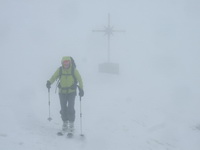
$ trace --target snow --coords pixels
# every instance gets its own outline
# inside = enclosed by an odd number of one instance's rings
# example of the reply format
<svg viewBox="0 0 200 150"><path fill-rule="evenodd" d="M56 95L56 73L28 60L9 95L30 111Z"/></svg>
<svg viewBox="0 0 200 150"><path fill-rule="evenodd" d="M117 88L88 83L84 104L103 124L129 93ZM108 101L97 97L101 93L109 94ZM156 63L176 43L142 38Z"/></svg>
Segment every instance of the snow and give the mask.
<svg viewBox="0 0 200 150"><path fill-rule="evenodd" d="M77 150L134 150L199 150L200 129L199 108L200 74L199 47L200 31L199 26L200 2L196 0L151 0L134 1L126 0L121 1L107 0L84 0L56 0L48 1L0 0L0 66L1 70L0 87L0 150L20 150L60 150L64 149ZM60 130L62 123L59 112L60 108L58 93L55 93L55 84L51 87L50 96L51 104L50 106L52 121L47 120L49 114L48 93L45 83L60 65L61 57L69 54L75 59L77 67L83 78L85 95L82 99L82 127L85 139L80 138L80 104L79 97L76 98L76 110L75 135L73 139L57 136L56 133ZM109 12L111 16L111 24L114 28L126 30L126 33L116 33L111 38L111 62L119 63L120 71L118 75L98 73L98 65L106 61L107 39L103 34L92 33L93 29L103 29L107 24L107 16Z"/></svg>

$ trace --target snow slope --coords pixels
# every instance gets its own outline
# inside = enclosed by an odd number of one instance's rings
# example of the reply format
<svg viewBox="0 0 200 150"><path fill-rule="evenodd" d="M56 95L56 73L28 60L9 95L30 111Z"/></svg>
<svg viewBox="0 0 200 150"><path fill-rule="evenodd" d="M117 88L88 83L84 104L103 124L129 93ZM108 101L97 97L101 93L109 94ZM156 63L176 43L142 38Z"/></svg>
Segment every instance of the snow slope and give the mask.
<svg viewBox="0 0 200 150"><path fill-rule="evenodd" d="M43 95L39 90L34 93L29 91L30 93L26 92L21 95L11 96L10 99L5 99L1 105L1 108L0 149L13 149L17 150L26 149L37 149L48 150L69 148L70 149L85 149L89 150L96 149L98 150L105 149L138 149L144 150L149 149L168 149L172 150L179 149L184 150L191 149L196 150L200 147L198 140L200 137L200 133L195 127L198 123L196 119L198 113L197 112L195 104L195 100L191 99L189 104L185 104L188 102L177 103L166 98L161 99L152 93L144 92L139 91L136 85L129 86L125 79L122 79L121 75L94 74L90 76L91 80L88 78L85 79L85 96L82 100L83 122L83 132L85 135L85 140L81 140L79 136L80 132L79 104L79 98L76 99L76 134L74 139L67 139L63 137L58 137L55 133L60 129L62 124L59 113L59 103L57 95L52 92L51 95L51 115L53 119L50 123L47 119L48 115L47 91L43 90Z"/></svg>
<svg viewBox="0 0 200 150"><path fill-rule="evenodd" d="M107 0L97 1L88 0L84 1L76 0L29 1L1 0L0 5L0 66L1 70L0 85L0 150L8 149L21 150L25 149L34 150L60 150L64 149L77 150L135 150L199 150L200 146L199 142L200 136L199 101L200 97L199 44L199 9L200 4L197 0L151 1L146 0L140 1L131 1L127 0L121 1ZM78 69L83 77L85 94L82 100L83 124L83 132L86 138L82 141L79 136L80 132L80 104L79 97L76 98L76 134L73 140L55 135L62 125L59 112L60 108L58 96L55 92L55 83L51 88L51 113L52 121L48 122L48 95L45 83L60 65L60 58L65 55L72 55L76 61ZM111 61L120 64L120 75L103 74L98 72L98 65L106 60L106 38L100 34L92 33L92 29L102 29L107 23L107 13L111 13L111 22L116 29L126 29L126 34L115 34L111 39Z"/></svg>

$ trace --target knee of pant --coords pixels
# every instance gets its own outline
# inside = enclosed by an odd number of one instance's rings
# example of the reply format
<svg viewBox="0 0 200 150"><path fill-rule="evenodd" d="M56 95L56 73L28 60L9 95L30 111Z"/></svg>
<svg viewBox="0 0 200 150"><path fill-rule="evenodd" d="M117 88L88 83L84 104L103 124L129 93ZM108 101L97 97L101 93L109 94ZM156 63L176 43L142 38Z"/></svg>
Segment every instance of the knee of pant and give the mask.
<svg viewBox="0 0 200 150"><path fill-rule="evenodd" d="M65 114L66 111L62 110L60 110L60 114L63 115L61 114Z"/></svg>
<svg viewBox="0 0 200 150"><path fill-rule="evenodd" d="M69 113L73 114L74 112L75 114L75 110L76 109L73 108L69 109Z"/></svg>

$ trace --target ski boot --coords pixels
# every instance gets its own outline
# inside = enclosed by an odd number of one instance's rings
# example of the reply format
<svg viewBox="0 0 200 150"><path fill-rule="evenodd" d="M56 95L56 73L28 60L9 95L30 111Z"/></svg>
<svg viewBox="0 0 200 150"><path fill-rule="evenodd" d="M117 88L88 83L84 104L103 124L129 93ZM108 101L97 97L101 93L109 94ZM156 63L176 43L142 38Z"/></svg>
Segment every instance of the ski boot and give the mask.
<svg viewBox="0 0 200 150"><path fill-rule="evenodd" d="M69 122L68 127L68 132L67 137L71 138L72 136L73 138L74 126L74 122Z"/></svg>
<svg viewBox="0 0 200 150"><path fill-rule="evenodd" d="M61 136L65 134L68 130L68 121L63 121L62 130L57 133L57 135Z"/></svg>
<svg viewBox="0 0 200 150"><path fill-rule="evenodd" d="M62 131L67 132L68 128L68 121L63 121L62 130Z"/></svg>

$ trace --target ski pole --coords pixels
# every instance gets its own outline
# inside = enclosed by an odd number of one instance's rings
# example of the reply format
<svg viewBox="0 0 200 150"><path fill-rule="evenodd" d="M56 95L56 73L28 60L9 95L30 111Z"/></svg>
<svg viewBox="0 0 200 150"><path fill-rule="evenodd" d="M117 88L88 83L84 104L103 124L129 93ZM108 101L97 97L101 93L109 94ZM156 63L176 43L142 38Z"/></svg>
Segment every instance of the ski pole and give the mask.
<svg viewBox="0 0 200 150"><path fill-rule="evenodd" d="M82 112L81 99L81 95L80 98L80 128L81 134L79 135L83 137L84 135L82 132Z"/></svg>
<svg viewBox="0 0 200 150"><path fill-rule="evenodd" d="M48 98L49 110L49 114L48 121L51 121L52 119L50 115L50 88L48 88Z"/></svg>

